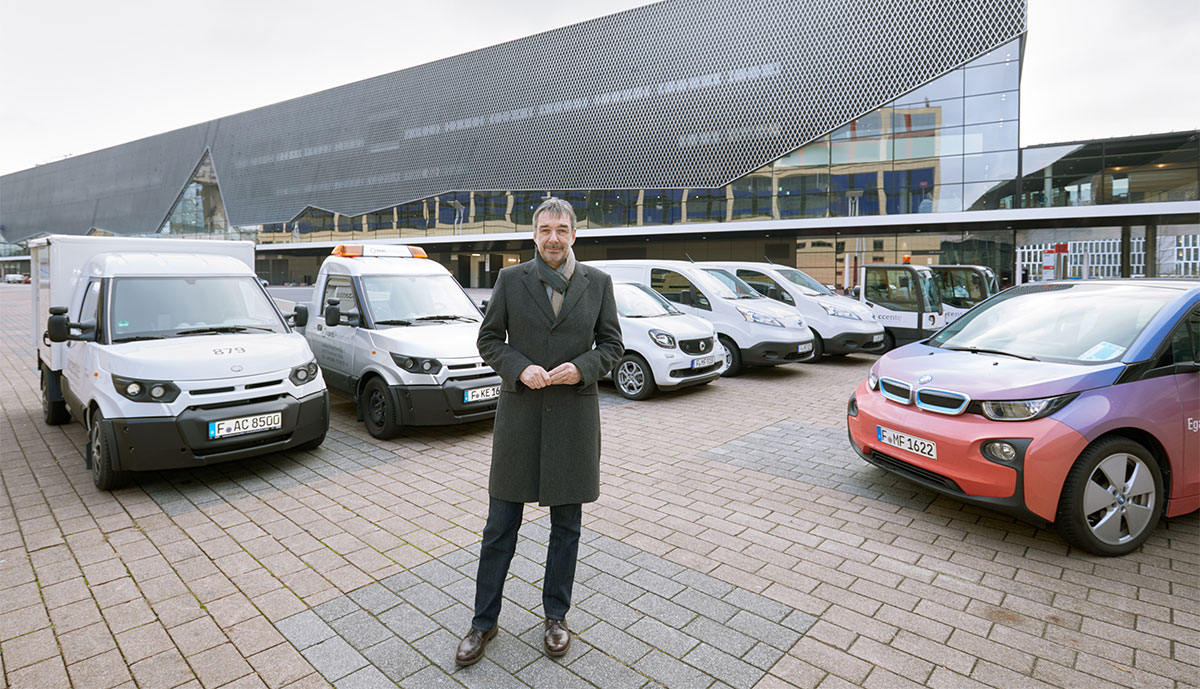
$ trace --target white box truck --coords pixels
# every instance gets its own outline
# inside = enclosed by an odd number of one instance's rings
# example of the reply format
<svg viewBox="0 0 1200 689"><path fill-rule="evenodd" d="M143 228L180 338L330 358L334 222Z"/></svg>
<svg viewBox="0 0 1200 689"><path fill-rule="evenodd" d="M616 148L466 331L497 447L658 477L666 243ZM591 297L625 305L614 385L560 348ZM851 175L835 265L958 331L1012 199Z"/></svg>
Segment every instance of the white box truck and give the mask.
<svg viewBox="0 0 1200 689"><path fill-rule="evenodd" d="M260 284L253 270L254 247L252 242L52 235L32 242L34 336L45 422L55 426L77 418L88 430L86 460L97 488L108 490L121 486L133 471L194 467L289 449L311 449L323 442L329 423L328 395L315 359L304 337L294 331Z"/></svg>

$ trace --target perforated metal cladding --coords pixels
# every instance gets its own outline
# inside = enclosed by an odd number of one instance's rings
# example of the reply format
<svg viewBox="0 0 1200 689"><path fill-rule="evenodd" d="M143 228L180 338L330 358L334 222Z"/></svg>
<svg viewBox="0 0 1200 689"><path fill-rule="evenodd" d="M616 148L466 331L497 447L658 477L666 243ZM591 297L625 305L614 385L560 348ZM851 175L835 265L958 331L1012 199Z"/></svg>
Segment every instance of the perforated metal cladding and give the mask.
<svg viewBox="0 0 1200 689"><path fill-rule="evenodd" d="M144 174L147 166L177 180L173 186L156 182L130 194L126 215L99 213L87 223L130 232L153 231L165 215L205 147L210 147L231 223L245 225L289 220L308 206L354 215L453 190L708 188L721 186L1025 31L1025 0L739 0L670 0L352 84L3 178L0 191L10 241L55 223L54 231L80 231L81 208L103 196L76 167L96 168L87 158L99 157L126 176ZM61 198L47 210L32 208L21 192L51 184ZM160 138L171 151L146 146Z"/></svg>

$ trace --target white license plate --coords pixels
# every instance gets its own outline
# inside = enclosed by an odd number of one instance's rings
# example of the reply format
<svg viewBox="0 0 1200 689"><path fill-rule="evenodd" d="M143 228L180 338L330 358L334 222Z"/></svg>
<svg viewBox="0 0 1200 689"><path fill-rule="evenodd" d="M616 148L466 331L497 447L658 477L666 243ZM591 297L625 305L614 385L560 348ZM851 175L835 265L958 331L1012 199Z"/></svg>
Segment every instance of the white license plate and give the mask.
<svg viewBox="0 0 1200 689"><path fill-rule="evenodd" d="M884 338L884 334L877 334L879 335L874 335L872 339L872 343L875 343L882 342Z"/></svg>
<svg viewBox="0 0 1200 689"><path fill-rule="evenodd" d="M500 390L500 385L484 387L464 391L464 403L474 402L491 399L498 397Z"/></svg>
<svg viewBox="0 0 1200 689"><path fill-rule="evenodd" d="M708 356L700 358L693 359L691 365L692 370L705 367L712 365L716 362L716 356Z"/></svg>
<svg viewBox="0 0 1200 689"><path fill-rule="evenodd" d="M282 416L281 412L270 413L217 421L209 423L208 434L209 439L215 439L249 433L278 429L282 427Z"/></svg>
<svg viewBox="0 0 1200 689"><path fill-rule="evenodd" d="M936 443L923 439L898 432L881 426L877 426L877 439L882 442L931 459L937 459Z"/></svg>
<svg viewBox="0 0 1200 689"><path fill-rule="evenodd" d="M812 351L813 346L811 342L810 343L802 344L798 346L798 353L806 353Z"/></svg>

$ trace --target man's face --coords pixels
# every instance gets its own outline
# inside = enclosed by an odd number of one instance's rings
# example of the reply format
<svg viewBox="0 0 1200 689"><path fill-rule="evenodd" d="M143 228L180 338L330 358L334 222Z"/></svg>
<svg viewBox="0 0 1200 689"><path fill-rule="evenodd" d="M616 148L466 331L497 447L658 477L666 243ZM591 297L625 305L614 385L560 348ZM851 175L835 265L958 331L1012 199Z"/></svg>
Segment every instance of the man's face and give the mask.
<svg viewBox="0 0 1200 689"><path fill-rule="evenodd" d="M575 233L571 226L569 217L562 215L552 215L548 213L544 213L539 216L537 225L534 229L534 240L539 253L544 261L555 269L565 260L568 251L575 241Z"/></svg>

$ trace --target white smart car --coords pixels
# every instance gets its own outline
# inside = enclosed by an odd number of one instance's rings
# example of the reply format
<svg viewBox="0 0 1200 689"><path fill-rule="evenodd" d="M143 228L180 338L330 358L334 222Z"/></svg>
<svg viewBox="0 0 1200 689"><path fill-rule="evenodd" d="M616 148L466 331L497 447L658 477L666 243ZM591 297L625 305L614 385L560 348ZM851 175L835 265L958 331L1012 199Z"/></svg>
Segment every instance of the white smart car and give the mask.
<svg viewBox="0 0 1200 689"><path fill-rule="evenodd" d="M647 398L657 389L668 390L711 382L720 376L725 364L724 350L717 338L714 326L706 320L685 314L653 290L639 283L614 283L614 293L626 352L610 374L619 394L630 399L639 400Z"/></svg>

